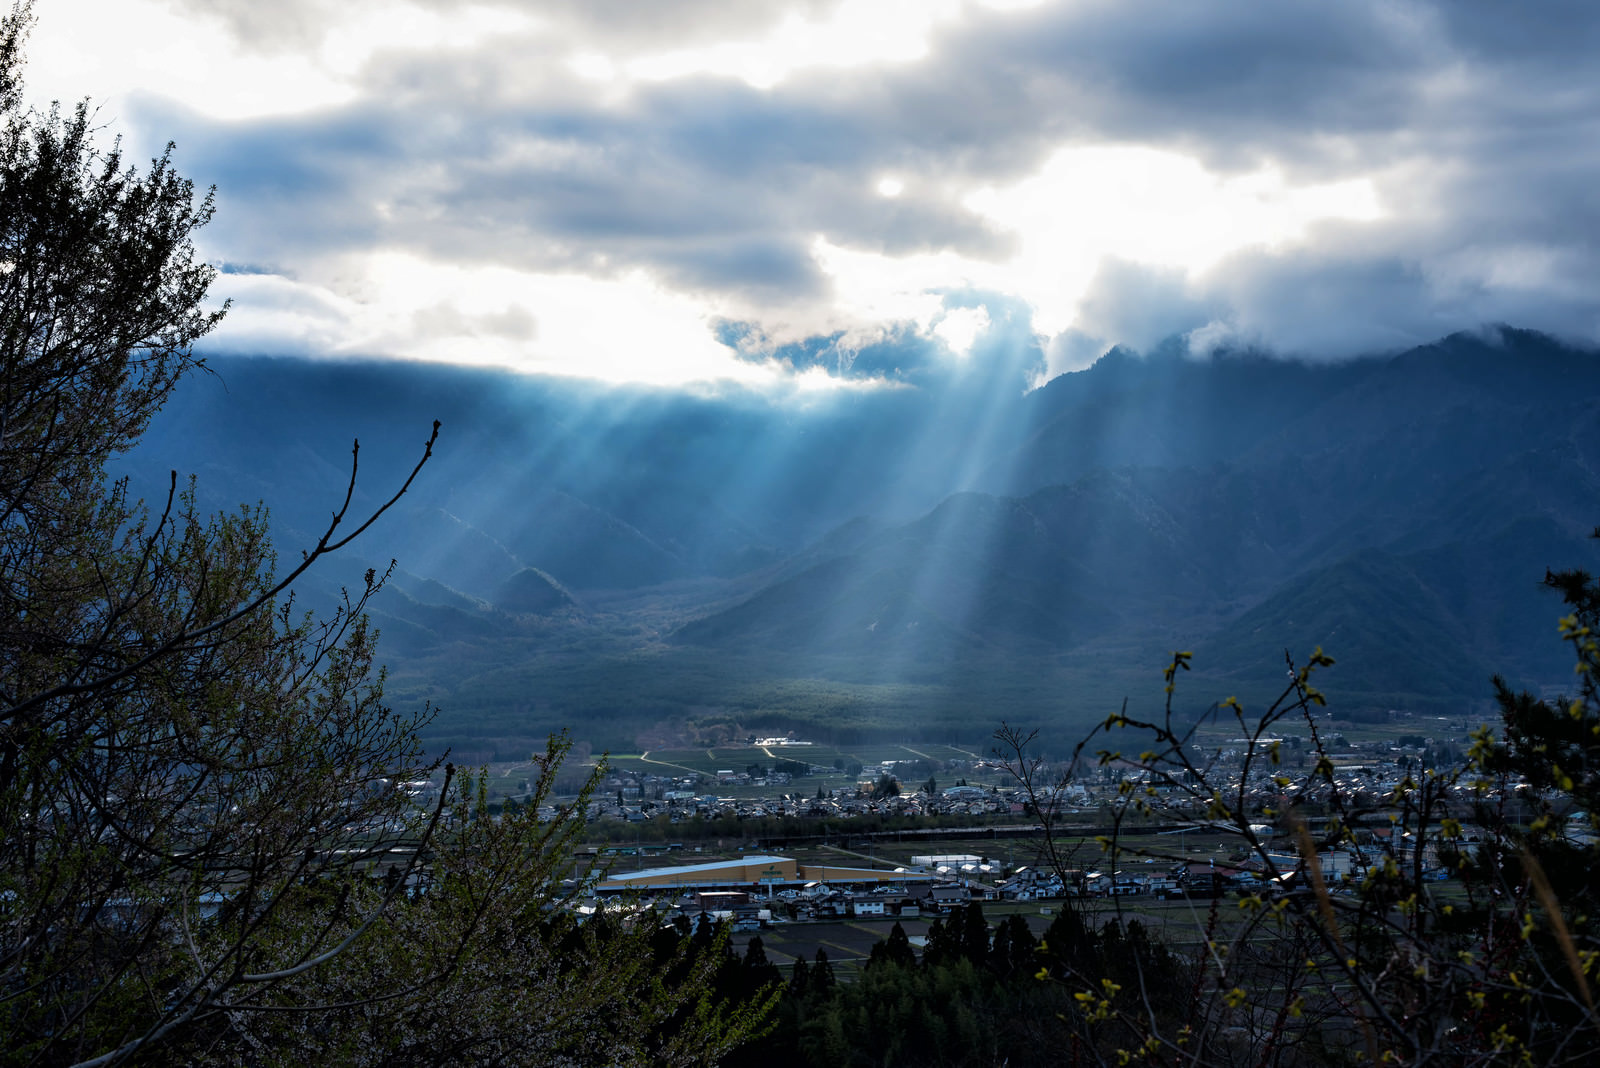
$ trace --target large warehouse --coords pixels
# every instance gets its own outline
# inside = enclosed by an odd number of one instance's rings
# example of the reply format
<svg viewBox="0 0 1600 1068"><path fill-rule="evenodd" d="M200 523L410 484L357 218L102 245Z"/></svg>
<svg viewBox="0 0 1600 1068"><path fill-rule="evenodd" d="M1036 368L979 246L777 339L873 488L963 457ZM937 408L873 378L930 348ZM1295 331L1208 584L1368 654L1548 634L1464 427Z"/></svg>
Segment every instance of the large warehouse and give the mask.
<svg viewBox="0 0 1600 1068"><path fill-rule="evenodd" d="M597 885L597 892L605 893L658 889L770 888L774 890L819 882L843 885L872 884L903 885L932 882L935 877L926 873L820 865L801 865L792 858L769 855L755 855L733 860L646 869L634 872L613 874Z"/></svg>

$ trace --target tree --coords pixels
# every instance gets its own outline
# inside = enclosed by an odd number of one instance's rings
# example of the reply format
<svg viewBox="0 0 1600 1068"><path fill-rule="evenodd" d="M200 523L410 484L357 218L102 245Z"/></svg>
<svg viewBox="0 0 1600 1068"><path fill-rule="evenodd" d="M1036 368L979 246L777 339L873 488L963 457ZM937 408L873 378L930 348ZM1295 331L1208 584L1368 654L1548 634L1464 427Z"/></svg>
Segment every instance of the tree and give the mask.
<svg viewBox="0 0 1600 1068"><path fill-rule="evenodd" d="M742 961L743 979L745 986L752 989L768 986L776 986L782 983L781 973L777 966L769 961L765 953L763 943L759 936L753 936L747 945L745 955Z"/></svg>
<svg viewBox="0 0 1600 1068"><path fill-rule="evenodd" d="M959 919L952 915L952 925L959 924L960 953L967 959L976 964L981 964L987 959L990 949L990 940L987 923L983 915L981 903L976 900L971 900L959 911Z"/></svg>
<svg viewBox="0 0 1600 1068"><path fill-rule="evenodd" d="M355 916L380 916L362 942L276 992L252 1037L277 1059L316 1063L402 1063L450 1059L497 1064L690 1065L716 1062L722 1054L760 1032L777 993L761 985L779 978L758 947L744 963L732 956L726 927L704 923L689 931L656 924L626 901L620 909L604 908L584 923L576 909L588 883L574 852L597 777L552 820L539 818L539 810L553 804L554 774L570 742L557 737L535 761L538 773L531 802L515 813L491 814L483 775L465 775L447 810L417 891L388 903L372 878L323 879L309 891L345 898L348 931ZM209 1039L185 1047L218 1059L242 1051ZM307 1006L324 1006L311 1020L299 1019Z"/></svg>
<svg viewBox="0 0 1600 1068"><path fill-rule="evenodd" d="M925 938L922 960L927 967L940 967L962 958L962 945L959 932L955 924L955 917L948 923L943 919L934 919L929 926Z"/></svg>
<svg viewBox="0 0 1600 1068"><path fill-rule="evenodd" d="M959 937L952 936L941 960L932 937L945 926L935 923L919 967L911 946L893 933L875 947L868 965L854 982L837 985L819 980L827 962L820 950L803 988L791 984L780 1010L778 1030L762 1043L740 1049L729 1062L733 1065L943 1065L1002 1064L1021 1066L1072 1063L1065 1022L1076 1013L1057 988L1035 979L1034 942L1023 917L1014 916L1001 928L1023 932L1017 946L1025 960L1005 976L984 962L975 962L963 953Z"/></svg>
<svg viewBox="0 0 1600 1068"><path fill-rule="evenodd" d="M1032 974L1035 954L1038 944L1026 922L1020 915L1014 913L996 927L989 959L990 967L1003 980L1016 976Z"/></svg>
<svg viewBox="0 0 1600 1068"><path fill-rule="evenodd" d="M902 925L897 920L886 939L876 942L870 952L867 966L888 965L903 967L913 967L917 962L916 954Z"/></svg>
<svg viewBox="0 0 1600 1068"><path fill-rule="evenodd" d="M585 883L571 856L582 808L540 822L566 742L553 738L528 805L517 813L491 814L483 778L424 761L416 734L430 711L396 714L384 705L372 631L362 610L386 577L372 572L332 615L318 620L296 610L291 588L304 572L360 535L407 490L435 447L437 423L410 477L370 516L351 514L359 453L353 449L349 489L319 540L280 572L261 509L207 516L173 474L166 499L150 510L105 474L109 458L130 448L184 376L205 367L192 350L227 310L204 307L214 270L198 258L192 238L212 215L212 202L172 169L169 149L142 174L94 142L88 108L27 114L18 102L22 42L31 13L22 4L0 23L0 1035L0 1061L26 1063L291 1059L353 1063L419 1055L514 1062L689 1063L713 1059L757 1022L761 1006L716 1002L681 938L652 957L649 924L578 923L568 906ZM444 774L436 802L420 809L404 784Z"/></svg>
<svg viewBox="0 0 1600 1068"><path fill-rule="evenodd" d="M789 983L789 994L794 998L803 1001L810 989L810 968L804 956L797 956L793 962L791 969L791 977Z"/></svg>
<svg viewBox="0 0 1600 1068"><path fill-rule="evenodd" d="M825 950L819 947L815 953L813 970L811 974L811 986L820 994L825 995L833 990L838 984L829 958Z"/></svg>
<svg viewBox="0 0 1600 1068"><path fill-rule="evenodd" d="M1463 766L1425 769L1380 791L1337 772L1313 712L1327 702L1313 678L1334 663L1318 649L1303 667L1290 662L1287 684L1275 702L1254 714L1230 697L1198 720L1174 715L1172 697L1190 654L1176 653L1166 672L1168 700L1163 714L1149 720L1115 712L1075 749L1073 764L1120 769L1111 833L1101 840L1110 866L1130 856L1181 864L1183 854L1129 841L1125 821L1150 817L1235 837L1235 862L1257 874L1256 888L1241 889L1237 910L1213 900L1197 922L1195 955L1181 961L1133 921L1092 932L1066 913L1043 941L1050 974L1084 1010L1080 1041L1105 1064L1137 1056L1149 1063L1293 1065L1307 1063L1587 1064L1600 1037L1593 988L1600 952L1591 914L1599 852L1593 840L1594 756L1600 752L1600 707L1593 681L1600 657L1590 605L1600 601L1591 579L1553 578L1575 611L1561 625L1577 656L1580 694L1553 702L1515 694L1497 680L1503 736L1481 727ZM1295 774L1285 765L1283 738L1301 735L1315 766ZM1434 880L1435 866L1460 872L1460 888L1443 891ZM1354 865L1347 876L1325 873L1325 859L1337 854ZM1567 832L1580 819L1589 841ZM1220 743L1237 750L1236 759L1223 759Z"/></svg>

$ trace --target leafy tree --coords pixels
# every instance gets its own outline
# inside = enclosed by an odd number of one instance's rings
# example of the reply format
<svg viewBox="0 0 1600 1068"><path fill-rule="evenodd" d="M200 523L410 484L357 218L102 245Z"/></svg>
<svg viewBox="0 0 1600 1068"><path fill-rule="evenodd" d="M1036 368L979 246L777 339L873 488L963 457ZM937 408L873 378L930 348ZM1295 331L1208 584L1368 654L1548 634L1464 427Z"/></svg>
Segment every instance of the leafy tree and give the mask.
<svg viewBox="0 0 1600 1068"><path fill-rule="evenodd" d="M208 516L174 474L165 500L148 509L105 473L108 460L131 447L185 375L204 367L192 350L226 311L204 307L213 272L192 245L213 207L162 155L142 173L94 143L89 110L23 112L18 89L28 9L21 5L0 23L0 1036L0 1062L32 1064L286 1060L353 1063L407 1059L640 1064L711 1061L757 1023L763 1004L710 998L708 971L679 939L653 957L649 925L578 924L567 907L582 880L571 855L581 808L539 821L567 742L552 740L526 808L493 816L483 778L423 761L416 736L428 710L399 715L384 706L373 633L361 611L385 579L372 572L329 618L302 616L289 590L305 571L358 536L412 484L409 478L370 515L351 513L357 476L317 542L280 570L261 509ZM443 775L436 802L419 809L403 784ZM411 479L432 452L430 436Z"/></svg>
<svg viewBox="0 0 1600 1068"><path fill-rule="evenodd" d="M731 954L727 929L705 922L689 933L601 910L585 924L574 909L586 881L574 855L593 782L553 820L540 820L537 810L553 804L553 773L568 750L568 739L556 738L536 761L539 772L532 801L516 813L491 815L482 775L464 776L431 847L419 890L390 901L363 940L280 989L251 1037L276 1058L314 1063L397 1063L453 1057L471 1062L546 1064L704 1064L760 1031L774 996L761 987L778 976L757 945L743 962ZM336 888L353 916L377 914L382 898L372 879L352 877ZM238 1057L239 1047L209 1036L186 1047L209 1058ZM308 1021L294 1018L316 1005L327 1006ZM332 893L331 880L322 879L311 892ZM300 911L302 925L321 916Z"/></svg>
<svg viewBox="0 0 1600 1068"><path fill-rule="evenodd" d="M1493 681L1504 734L1485 759L1489 770L1518 777L1526 788L1522 793L1538 810L1517 842L1531 854L1552 884L1557 897L1577 912L1593 915L1600 901L1592 871L1599 856L1582 841L1600 832L1600 687L1600 582L1583 569L1546 573L1545 585L1559 593L1572 612L1560 622L1560 631L1574 652L1578 688L1575 695L1548 701L1514 691L1498 676Z"/></svg>
<svg viewBox="0 0 1600 1068"><path fill-rule="evenodd" d="M1190 654L1176 653L1167 670L1168 705L1154 720L1113 713L1074 753L1073 766L1119 767L1121 780L1103 847L1112 866L1133 855L1178 864L1183 855L1127 840L1123 821L1153 817L1235 835L1237 862L1258 872L1264 890L1242 893L1236 920L1213 901L1193 939L1201 951L1182 961L1133 921L1091 932L1070 912L1047 934L1042 949L1048 973L1083 1010L1076 1040L1104 1064L1138 1056L1149 1063L1291 1065L1305 1063L1587 1064L1599 1039L1594 990L1600 947L1591 919L1600 849L1594 842L1595 758L1600 752L1596 583L1581 572L1547 578L1573 611L1560 625L1577 658L1578 695L1546 702L1495 682L1503 733L1481 727L1463 766L1425 768L1382 791L1337 774L1314 711L1327 703L1314 678L1333 663L1318 649L1304 666L1293 665L1279 700L1253 715L1231 697L1200 720L1173 715L1171 696ZM1312 767L1294 773L1285 761L1283 737L1302 736ZM1322 858L1336 851L1356 866L1350 876L1325 875ZM1443 892L1432 879L1434 866L1459 872L1460 888ZM1229 762L1201 741L1225 737L1240 755Z"/></svg>

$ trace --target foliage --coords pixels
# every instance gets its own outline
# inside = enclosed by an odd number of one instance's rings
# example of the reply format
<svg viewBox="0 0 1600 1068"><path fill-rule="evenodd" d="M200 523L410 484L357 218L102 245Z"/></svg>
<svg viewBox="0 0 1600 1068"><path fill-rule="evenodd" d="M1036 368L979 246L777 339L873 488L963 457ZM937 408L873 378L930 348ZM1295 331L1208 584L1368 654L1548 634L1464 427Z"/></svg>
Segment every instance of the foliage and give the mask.
<svg viewBox="0 0 1600 1068"><path fill-rule="evenodd" d="M1600 1039L1593 988L1600 948L1592 922L1597 850L1593 815L1600 756L1600 704L1593 679L1600 662L1594 627L1600 592L1586 574L1549 577L1575 611L1560 626L1576 654L1579 695L1548 703L1495 682L1503 734L1482 727L1463 766L1418 768L1381 797L1359 789L1330 759L1318 714L1326 702L1313 677L1333 662L1318 649L1304 667L1290 663L1289 680L1277 701L1253 716L1232 697L1211 711L1239 751L1236 761L1197 743L1202 725L1174 717L1171 696L1191 657L1178 652L1165 673L1169 698L1164 718L1148 721L1114 713L1078 748L1067 780L1094 767L1115 769L1119 784L1111 834L1102 839L1103 863L1112 868L1135 857L1181 865L1184 856L1129 844L1122 827L1149 816L1233 834L1259 889L1243 892L1236 906L1212 900L1195 934L1201 949L1184 965L1163 952L1070 953L1050 973L1083 1007L1096 1032L1088 1044L1106 1063L1259 1064L1355 1063L1548 1064L1587 1063ZM1007 763L1026 779L1030 737L1002 730ZM1286 760L1289 736L1303 738L1311 767L1292 771ZM1445 870L1459 875L1459 889L1436 881ZM1334 858L1348 858L1354 870L1334 875ZM1175 990L1188 990L1179 1013L1170 1012ZM1190 982L1172 982L1186 968Z"/></svg>
<svg viewBox="0 0 1600 1068"><path fill-rule="evenodd" d="M1091 1037L1088 1016L1059 983L1041 982L1039 978L1067 965L1063 956L1051 947L1073 945L1081 954L1072 964L1126 979L1137 956L1146 969L1169 970L1176 966L1133 924L1126 935L1115 923L1102 932L1069 939L1064 932L1076 922L1071 913L1057 920L1041 946L1021 916L1013 915L990 928L979 903L972 902L931 925L920 960L899 923L873 947L866 967L856 982L840 985L818 978L827 958L820 952L814 967L797 960L779 1008L777 1028L767 1039L736 1051L730 1065L949 1065L1004 1064L1019 1066L1060 1064L1068 1047L1082 1048Z"/></svg>
<svg viewBox="0 0 1600 1068"><path fill-rule="evenodd" d="M20 6L0 26L0 702L0 1062L11 1063L230 1062L393 1063L447 1058L486 1063L703 1064L757 1028L764 1003L713 997L714 960L675 935L658 944L652 915L601 916L582 924L571 907L586 875L572 866L581 806L541 819L567 741L553 738L540 760L530 805L492 818L483 777L447 769L436 802L420 808L406 785L436 777L417 745L428 710L398 716L383 704L374 633L362 612L387 576L372 572L329 618L301 616L289 588L316 563L350 543L405 492L433 450L437 424L409 478L366 518L351 513L359 453L353 453L346 495L317 542L280 573L260 509L207 516L175 478L155 515L105 474L109 459L132 446L186 373L203 367L192 348L223 315L202 308L213 273L192 245L213 207L160 156L143 175L94 143L89 111L23 113L16 89L28 9Z"/></svg>
<svg viewBox="0 0 1600 1068"><path fill-rule="evenodd" d="M554 739L536 763L538 776L529 805L492 816L481 775L462 776L410 890L384 901L402 879L399 869L381 867L337 882L325 878L311 892L340 899L342 909L332 918L297 909L283 931L301 953L307 937L335 943L376 917L354 948L283 984L257 1003L265 1021L251 1034L190 1034L184 1053L209 1060L249 1059L251 1049L269 1050L274 1058L315 1063L397 1064L439 1059L494 1064L684 1065L714 1063L722 1053L759 1032L772 998L760 996L759 982L724 977L740 963L732 959L725 930L683 933L628 905L599 912L585 922L577 910L589 881L574 857L593 783L551 820L537 814L552 802L553 775L570 745L566 738ZM331 929L310 930L312 920Z"/></svg>

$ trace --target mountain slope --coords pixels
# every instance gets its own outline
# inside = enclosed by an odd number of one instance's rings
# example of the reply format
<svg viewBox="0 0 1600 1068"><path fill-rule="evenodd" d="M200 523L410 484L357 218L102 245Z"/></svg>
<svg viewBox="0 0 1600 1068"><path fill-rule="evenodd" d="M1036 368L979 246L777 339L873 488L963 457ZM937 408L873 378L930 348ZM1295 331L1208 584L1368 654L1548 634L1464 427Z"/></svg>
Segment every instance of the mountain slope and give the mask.
<svg viewBox="0 0 1600 1068"><path fill-rule="evenodd" d="M1393 357L1314 367L1243 352L1196 361L1174 344L1146 357L1121 351L1026 394L998 381L855 393L802 403L745 393L703 396L522 378L499 372L393 364L331 365L282 360L219 361L220 377L193 381L121 467L146 495L164 490L166 469L198 470L201 501L217 508L265 499L284 553L316 540L348 486L352 436L362 440L353 511L372 507L405 478L434 417L445 423L439 447L408 495L357 542L359 557L308 578L302 597L328 604L366 568L399 561L392 588L374 602L395 698L439 701L441 736L519 739L571 722L626 740L636 724L662 719L843 724L894 732L897 723L1058 716L1147 692L1173 648L1196 649L1195 701L1278 686L1285 647L1301 659L1318 643L1339 660L1326 687L1354 711L1481 700L1492 672L1541 688L1563 682L1563 651L1550 635L1555 608L1537 586L1545 568L1589 563L1587 533L1600 519L1600 370L1595 354L1510 329L1451 338Z"/></svg>

